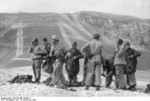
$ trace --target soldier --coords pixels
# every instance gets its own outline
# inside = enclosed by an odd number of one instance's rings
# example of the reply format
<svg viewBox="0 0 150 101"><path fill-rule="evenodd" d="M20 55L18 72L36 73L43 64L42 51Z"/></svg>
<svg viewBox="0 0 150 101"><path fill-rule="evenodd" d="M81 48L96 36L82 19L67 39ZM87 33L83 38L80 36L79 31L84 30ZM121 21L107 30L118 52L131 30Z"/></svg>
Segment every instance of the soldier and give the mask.
<svg viewBox="0 0 150 101"><path fill-rule="evenodd" d="M40 82L41 74L41 69L42 59L42 55L40 54L42 54L40 46L38 44L38 39L35 38L32 43L32 45L29 49L29 53L33 54L32 55L31 57L33 62L32 63L33 70L35 78L35 83L39 83Z"/></svg>
<svg viewBox="0 0 150 101"><path fill-rule="evenodd" d="M125 47L123 45L123 40L121 39L119 39L117 43L117 46L115 50L115 56L114 63L115 67L116 79L116 88L126 90L126 82L125 78L124 69L126 64L125 57L126 53L125 55L126 51Z"/></svg>
<svg viewBox="0 0 150 101"><path fill-rule="evenodd" d="M137 57L138 57L142 54L140 53L135 50L131 48L130 49L130 44L131 43L127 42L125 44L126 50L127 48L126 55L126 63L127 61L126 69L127 83L129 87L128 89L132 91L136 91L136 80L135 75L137 64Z"/></svg>
<svg viewBox="0 0 150 101"><path fill-rule="evenodd" d="M51 77L53 71L52 60L50 56L49 55L51 47L51 45L47 40L47 38L43 38L42 41L42 45L40 46L42 51L45 53L45 56L42 57L44 57L44 61L42 62L44 62L42 66L42 69L46 72L50 74Z"/></svg>
<svg viewBox="0 0 150 101"><path fill-rule="evenodd" d="M52 86L56 86L54 85L58 86L59 80L61 83L63 88L64 86L65 88L68 83L65 79L63 73L63 65L65 61L65 56L67 52L66 48L64 46L60 45L58 36L54 35L50 38L52 38L52 43L50 55L52 56L54 62L53 66L54 68L52 77L52 81L50 85Z"/></svg>
<svg viewBox="0 0 150 101"><path fill-rule="evenodd" d="M49 55L50 51L50 47L51 47L50 43L47 42L47 38L43 38L42 40L42 44L40 45L41 51L44 53L43 56L44 54L43 58L45 58L45 60L48 55Z"/></svg>
<svg viewBox="0 0 150 101"><path fill-rule="evenodd" d="M96 87L96 91L100 90L101 82L101 68L102 60L101 55L102 57L102 52L103 44L99 41L100 37L100 36L98 33L94 34L93 39L93 40L89 42L82 47L82 52L84 55L84 51L89 48L89 50L90 52L88 61L87 66L87 72L85 84L86 84L85 90L88 90L89 88L89 86L95 85Z"/></svg>
<svg viewBox="0 0 150 101"><path fill-rule="evenodd" d="M44 50L47 54L48 55L49 55L51 47L51 45L47 40L47 38L43 38L42 41L42 45L41 45L43 52Z"/></svg>
<svg viewBox="0 0 150 101"><path fill-rule="evenodd" d="M67 51L66 60L66 70L68 74L70 83L71 86L73 80L73 83L77 83L77 76L79 72L80 68L79 59L83 58L82 57L82 56L81 52L77 49L77 44L75 41L72 45L72 48Z"/></svg>
<svg viewBox="0 0 150 101"><path fill-rule="evenodd" d="M109 88L113 80L113 76L115 76L115 72L114 63L114 57L109 58L111 59L104 59L104 63L105 62L103 66L103 72L106 72L106 74L107 75L101 74L105 76L106 80L105 84L106 88Z"/></svg>

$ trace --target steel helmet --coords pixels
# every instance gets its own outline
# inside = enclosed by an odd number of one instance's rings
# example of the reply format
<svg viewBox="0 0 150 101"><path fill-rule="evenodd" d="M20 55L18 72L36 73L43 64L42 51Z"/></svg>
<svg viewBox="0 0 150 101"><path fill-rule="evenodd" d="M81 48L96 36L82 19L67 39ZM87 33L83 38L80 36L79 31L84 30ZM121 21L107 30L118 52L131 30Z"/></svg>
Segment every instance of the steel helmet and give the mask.
<svg viewBox="0 0 150 101"><path fill-rule="evenodd" d="M50 38L57 40L59 40L59 37L56 35L52 35L52 37Z"/></svg>

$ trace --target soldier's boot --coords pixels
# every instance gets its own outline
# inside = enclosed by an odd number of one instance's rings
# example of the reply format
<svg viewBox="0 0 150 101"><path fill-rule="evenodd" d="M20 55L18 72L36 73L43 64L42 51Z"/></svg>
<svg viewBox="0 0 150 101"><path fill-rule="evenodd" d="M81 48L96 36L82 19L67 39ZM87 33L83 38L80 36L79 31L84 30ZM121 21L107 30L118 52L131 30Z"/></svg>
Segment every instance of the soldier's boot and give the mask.
<svg viewBox="0 0 150 101"><path fill-rule="evenodd" d="M83 80L82 83L83 86L85 86L85 80Z"/></svg>
<svg viewBox="0 0 150 101"><path fill-rule="evenodd" d="M72 86L73 76L71 75L68 76L69 82L69 86Z"/></svg>
<svg viewBox="0 0 150 101"><path fill-rule="evenodd" d="M34 79L33 83L37 83L37 79L35 77L35 81Z"/></svg>
<svg viewBox="0 0 150 101"><path fill-rule="evenodd" d="M86 84L85 90L89 90L89 86L87 85Z"/></svg>
<svg viewBox="0 0 150 101"><path fill-rule="evenodd" d="M40 79L38 78L36 78L35 81L35 83L39 84L40 83Z"/></svg>
<svg viewBox="0 0 150 101"><path fill-rule="evenodd" d="M72 78L71 80L70 78L68 87L71 87L72 85Z"/></svg>
<svg viewBox="0 0 150 101"><path fill-rule="evenodd" d="M136 87L134 86L130 86L129 89L131 91L136 91Z"/></svg>
<svg viewBox="0 0 150 101"><path fill-rule="evenodd" d="M96 91L100 91L100 86L96 86Z"/></svg>
<svg viewBox="0 0 150 101"><path fill-rule="evenodd" d="M110 86L108 85L106 85L105 88L110 88Z"/></svg>
<svg viewBox="0 0 150 101"><path fill-rule="evenodd" d="M121 87L118 89L125 90L129 90L125 87Z"/></svg>

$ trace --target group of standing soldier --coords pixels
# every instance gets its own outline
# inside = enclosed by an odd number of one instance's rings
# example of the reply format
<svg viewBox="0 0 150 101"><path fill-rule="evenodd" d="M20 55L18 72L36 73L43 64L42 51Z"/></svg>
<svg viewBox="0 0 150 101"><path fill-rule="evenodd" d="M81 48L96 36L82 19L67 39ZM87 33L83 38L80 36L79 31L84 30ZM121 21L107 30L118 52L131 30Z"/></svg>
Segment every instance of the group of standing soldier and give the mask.
<svg viewBox="0 0 150 101"><path fill-rule="evenodd" d="M85 90L88 90L90 86L94 86L95 87L97 91L99 91L101 86L101 71L103 67L103 72L107 71L105 75L106 79L106 87L110 87L110 85L113 79L113 75L115 78L115 84L117 89L121 89L126 90L128 84L128 89L133 91L136 90L136 81L135 76L137 61L136 57L140 56L140 53L130 48L130 44L127 42L123 42L122 38L118 40L116 50L115 48L114 56L110 59L105 59L104 54L103 55L102 50L104 46L100 35L96 33L96 34L93 35L93 39L89 42L84 45L81 50L77 49L77 43L75 42L72 43L72 47L68 50L61 44L59 42L59 37L55 35L51 36L52 41L51 45L47 40L47 38L43 38L42 42L42 46L38 44L38 39L34 39L30 48L28 52L32 54L32 65L35 78L35 82L38 83L40 82L41 72L41 67L43 67L46 59L49 57L51 60L52 66L49 67L52 80L50 84L52 86L58 86L60 83L62 87L72 86L72 83L77 83L77 76L79 72L80 68L80 66L79 59L84 58L84 68L83 79L83 83L85 86ZM66 71L68 75L68 78L69 82L66 80L63 74L63 65L65 64ZM125 77L126 74L126 79Z"/></svg>

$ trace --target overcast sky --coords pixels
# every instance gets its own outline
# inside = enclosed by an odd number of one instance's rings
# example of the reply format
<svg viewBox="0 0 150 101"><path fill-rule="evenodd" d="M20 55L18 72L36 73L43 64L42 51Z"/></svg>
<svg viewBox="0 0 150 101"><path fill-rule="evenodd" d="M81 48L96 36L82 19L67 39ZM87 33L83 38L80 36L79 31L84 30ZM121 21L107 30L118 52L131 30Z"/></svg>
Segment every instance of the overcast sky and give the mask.
<svg viewBox="0 0 150 101"><path fill-rule="evenodd" d="M63 13L67 13L65 12L71 13L79 11L94 11L110 13L126 15L130 15L142 18L150 18L150 0L0 0L0 12L20 12L18 11L27 12L52 12Z"/></svg>

